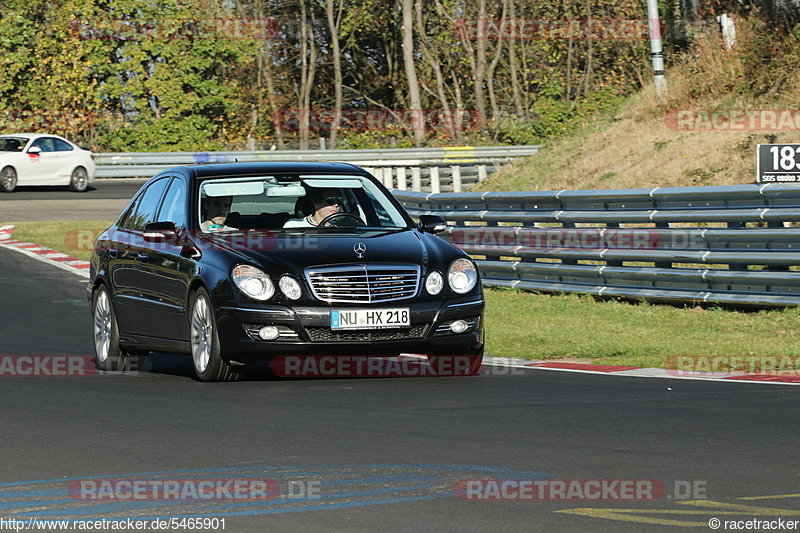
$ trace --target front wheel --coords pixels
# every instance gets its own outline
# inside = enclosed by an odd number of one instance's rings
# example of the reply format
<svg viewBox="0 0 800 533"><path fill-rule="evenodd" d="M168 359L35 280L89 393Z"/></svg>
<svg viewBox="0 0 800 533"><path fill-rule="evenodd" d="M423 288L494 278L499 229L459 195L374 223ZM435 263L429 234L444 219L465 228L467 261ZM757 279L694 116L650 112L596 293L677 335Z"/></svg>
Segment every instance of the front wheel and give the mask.
<svg viewBox="0 0 800 533"><path fill-rule="evenodd" d="M17 175L15 169L9 166L4 168L0 172L0 191L10 193L14 191L16 187L17 183Z"/></svg>
<svg viewBox="0 0 800 533"><path fill-rule="evenodd" d="M75 192L84 192L88 187L88 174L86 170L82 167L77 167L72 173L69 185L69 190Z"/></svg>
<svg viewBox="0 0 800 533"><path fill-rule="evenodd" d="M230 365L221 358L219 340L217 332L217 325L210 297L205 289L201 288L193 295L190 315L191 347L194 371L198 380L206 382L217 381L235 381L241 376L233 370Z"/></svg>

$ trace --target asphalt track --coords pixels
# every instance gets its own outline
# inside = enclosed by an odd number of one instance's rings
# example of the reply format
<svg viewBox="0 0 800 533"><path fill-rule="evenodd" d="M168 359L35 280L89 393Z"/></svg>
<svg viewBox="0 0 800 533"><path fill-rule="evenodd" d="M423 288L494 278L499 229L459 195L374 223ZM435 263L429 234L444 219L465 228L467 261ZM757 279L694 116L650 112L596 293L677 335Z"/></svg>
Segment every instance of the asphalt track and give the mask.
<svg viewBox="0 0 800 533"><path fill-rule="evenodd" d="M711 519L799 519L800 459L797 442L799 388L787 386L616 377L533 370L488 369L475 378L328 379L282 380L257 371L240 383L204 384L191 380L189 359L167 354L152 354L138 371L120 374L62 377L0 377L0 518L38 519L225 516L227 531L554 531L667 531L682 525L702 527ZM83 278L1 247L0 362L14 355L77 356L92 354L91 329ZM282 497L268 501L88 501L69 492L72 483L103 477L172 480L264 478L277 481ZM458 481L482 479L659 480L668 493L657 501L464 501L453 494Z"/></svg>

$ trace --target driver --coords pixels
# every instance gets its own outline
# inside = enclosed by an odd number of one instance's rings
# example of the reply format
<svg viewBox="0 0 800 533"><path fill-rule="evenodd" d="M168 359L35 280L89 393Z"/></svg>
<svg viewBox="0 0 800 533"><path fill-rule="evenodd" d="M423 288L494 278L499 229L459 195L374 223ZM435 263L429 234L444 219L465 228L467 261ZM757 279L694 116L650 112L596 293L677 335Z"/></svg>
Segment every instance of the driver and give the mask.
<svg viewBox="0 0 800 533"><path fill-rule="evenodd" d="M338 212L342 201L337 190L333 189L325 189L315 188L310 190L310 197L313 213L301 219L293 219L289 220L284 224L284 228L311 227L317 227L323 219Z"/></svg>
<svg viewBox="0 0 800 533"><path fill-rule="evenodd" d="M201 230L204 232L229 231L238 229L226 225L225 223L230 211L233 199L232 196L225 196L213 197L209 196L204 199L204 206L207 219L201 225Z"/></svg>

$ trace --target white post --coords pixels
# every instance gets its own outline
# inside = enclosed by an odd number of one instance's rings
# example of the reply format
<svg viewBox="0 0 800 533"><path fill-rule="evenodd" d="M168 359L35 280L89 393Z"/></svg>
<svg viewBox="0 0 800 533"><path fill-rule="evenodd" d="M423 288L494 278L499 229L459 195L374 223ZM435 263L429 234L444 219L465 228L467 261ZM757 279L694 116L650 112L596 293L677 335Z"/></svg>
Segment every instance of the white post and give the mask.
<svg viewBox="0 0 800 533"><path fill-rule="evenodd" d="M662 44L661 27L658 10L658 0L647 0L647 7L653 71L656 94L659 99L667 95L667 81L665 77Z"/></svg>
<svg viewBox="0 0 800 533"><path fill-rule="evenodd" d="M478 165L477 169L478 171L478 181L483 183L486 179L487 175L487 170L486 165Z"/></svg>
<svg viewBox="0 0 800 533"><path fill-rule="evenodd" d="M390 189L394 188L393 183L393 176L392 167L383 167L383 182L386 187Z"/></svg>
<svg viewBox="0 0 800 533"><path fill-rule="evenodd" d="M430 166L431 180L431 193L441 193L440 184L440 170L438 166Z"/></svg>
<svg viewBox="0 0 800 533"><path fill-rule="evenodd" d="M453 192L457 193L462 192L461 173L461 167L457 165L451 165L452 174L452 178Z"/></svg>
<svg viewBox="0 0 800 533"><path fill-rule="evenodd" d="M412 181L412 190L416 192L421 192L421 171L419 166L411 167Z"/></svg>
<svg viewBox="0 0 800 533"><path fill-rule="evenodd" d="M398 190L407 190L407 186L406 167L397 167L397 174Z"/></svg>

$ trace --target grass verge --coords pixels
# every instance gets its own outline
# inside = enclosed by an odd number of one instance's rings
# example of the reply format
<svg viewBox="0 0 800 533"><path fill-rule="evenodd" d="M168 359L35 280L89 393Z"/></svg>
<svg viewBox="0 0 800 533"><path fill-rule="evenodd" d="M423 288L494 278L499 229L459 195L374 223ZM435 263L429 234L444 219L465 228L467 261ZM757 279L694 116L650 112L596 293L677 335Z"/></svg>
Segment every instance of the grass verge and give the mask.
<svg viewBox="0 0 800 533"><path fill-rule="evenodd" d="M668 358L682 356L800 356L799 340L800 308L778 310L740 311L717 308L684 308L666 305L639 304L613 300L599 301L590 296L572 295L541 295L512 290L488 289L486 293L487 309L485 317L488 355L536 359L578 358L601 364L662 368Z"/></svg>
<svg viewBox="0 0 800 533"><path fill-rule="evenodd" d="M86 221L54 221L9 223L15 225L13 239L31 242L57 250L79 259L88 260L91 254L93 242L100 233L111 225L114 221L103 221L90 220Z"/></svg>

